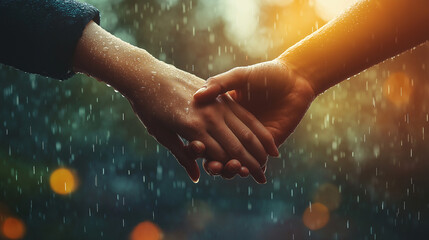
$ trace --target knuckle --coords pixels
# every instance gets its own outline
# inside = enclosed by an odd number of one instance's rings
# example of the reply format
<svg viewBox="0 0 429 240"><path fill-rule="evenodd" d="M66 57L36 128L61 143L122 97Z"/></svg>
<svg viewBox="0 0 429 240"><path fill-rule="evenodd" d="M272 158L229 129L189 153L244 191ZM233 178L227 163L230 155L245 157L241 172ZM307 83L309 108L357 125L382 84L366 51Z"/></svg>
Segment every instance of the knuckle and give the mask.
<svg viewBox="0 0 429 240"><path fill-rule="evenodd" d="M222 83L218 77L210 77L207 81L207 86L221 86Z"/></svg>
<svg viewBox="0 0 429 240"><path fill-rule="evenodd" d="M245 142L247 144L254 142L255 138L254 134L251 131L245 130L242 133L242 138L243 142Z"/></svg>
<svg viewBox="0 0 429 240"><path fill-rule="evenodd" d="M219 90L224 91L226 88L224 83L221 79L221 78L216 77L212 77L207 81L207 85L209 86L213 86L219 88Z"/></svg>
<svg viewBox="0 0 429 240"><path fill-rule="evenodd" d="M207 80L207 84L209 85L214 83L217 79L214 75L213 77L209 77Z"/></svg>
<svg viewBox="0 0 429 240"><path fill-rule="evenodd" d="M230 152L231 156L234 158L241 158L244 154L244 150L242 146L240 145L235 145L231 147Z"/></svg>

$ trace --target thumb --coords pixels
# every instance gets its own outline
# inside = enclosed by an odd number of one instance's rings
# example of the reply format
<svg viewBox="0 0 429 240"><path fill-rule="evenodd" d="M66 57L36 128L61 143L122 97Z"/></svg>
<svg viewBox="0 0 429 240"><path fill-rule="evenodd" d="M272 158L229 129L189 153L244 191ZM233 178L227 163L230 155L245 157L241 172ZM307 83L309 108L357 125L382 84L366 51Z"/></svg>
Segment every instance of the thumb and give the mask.
<svg viewBox="0 0 429 240"><path fill-rule="evenodd" d="M240 88L246 84L247 80L248 73L250 68L248 67L239 67L213 77L209 78L206 85L198 90L194 95L195 102L205 102L213 100L219 95L235 89Z"/></svg>

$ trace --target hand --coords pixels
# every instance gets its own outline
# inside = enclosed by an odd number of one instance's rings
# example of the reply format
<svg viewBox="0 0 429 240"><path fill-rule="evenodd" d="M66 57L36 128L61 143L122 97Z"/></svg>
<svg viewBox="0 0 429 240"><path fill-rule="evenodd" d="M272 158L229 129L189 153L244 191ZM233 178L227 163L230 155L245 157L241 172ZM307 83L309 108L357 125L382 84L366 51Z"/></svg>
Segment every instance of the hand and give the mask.
<svg viewBox="0 0 429 240"><path fill-rule="evenodd" d="M253 114L273 136L277 146L281 145L294 130L303 117L306 111L315 97L315 93L307 80L294 71L281 59L275 59L275 60L257 64L252 66L235 68L225 73L216 76L209 79L205 87L197 91L194 95L194 99L198 102L210 101L219 95L229 91L233 99ZM231 172L222 170L222 165L215 163L205 166L212 172L223 173L223 175L231 176ZM235 165L234 170L240 167Z"/></svg>
<svg viewBox="0 0 429 240"><path fill-rule="evenodd" d="M265 165L267 158L266 149L274 155L278 153L271 135L255 117L236 103L227 94L217 97L205 104L197 104L193 101L192 94L205 83L202 79L157 60L150 68L160 70L156 71L152 70L148 76L144 69L150 66L146 65L141 67L142 72L137 72L133 75L152 81L151 86L141 81L134 81L135 85L130 87L123 93L129 100L134 110L152 135L162 144L172 151L172 152L194 181L198 179L199 175L198 166L195 161L195 156L183 144L179 136L191 141L198 140L202 142L206 149L206 158L212 161L227 162L230 158L239 159L242 164L249 169L256 181L264 184L266 180L261 166Z"/></svg>
<svg viewBox="0 0 429 240"><path fill-rule="evenodd" d="M261 168L267 161L267 153L276 154L277 150L272 137L252 115L236 103L227 95L215 98L207 104L197 104L193 101L192 94L204 84L203 80L167 64L157 60L144 50L131 45L110 34L95 23L91 21L85 28L76 48L72 64L75 71L90 75L110 85L123 94L130 102L135 112L147 127L149 132L156 137L159 142L170 149L194 181L198 181L200 173L195 158L205 150L207 159L225 162L231 158L238 159L243 165L249 169L255 179L259 182L267 181ZM192 142L190 147L185 147L180 136ZM192 147L197 154L191 152Z"/></svg>

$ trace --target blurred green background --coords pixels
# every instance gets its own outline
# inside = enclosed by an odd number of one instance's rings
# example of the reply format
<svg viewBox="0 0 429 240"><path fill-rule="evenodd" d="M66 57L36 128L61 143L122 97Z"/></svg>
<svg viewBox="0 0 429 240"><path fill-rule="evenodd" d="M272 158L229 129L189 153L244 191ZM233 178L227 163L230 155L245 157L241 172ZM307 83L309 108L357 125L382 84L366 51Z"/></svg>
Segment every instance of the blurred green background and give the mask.
<svg viewBox="0 0 429 240"><path fill-rule="evenodd" d="M429 45L425 44L371 68L327 91L316 100L296 130L280 149L281 158L269 160L267 173L268 183L260 186L250 178L227 181L203 174L199 184L193 184L173 157L149 135L134 114L126 99L102 83L81 74L63 82L19 71L0 64L0 210L1 238L48 239L225 239L425 239L429 233L429 190L427 186L429 165ZM325 24L354 1L325 0L146 0L87 0L101 11L101 26L126 41L145 49L156 57L204 79L235 67L273 59L290 46ZM51 175L57 168L66 168L74 173L67 183L75 181L77 185L70 194L62 195L54 192L49 183Z"/></svg>

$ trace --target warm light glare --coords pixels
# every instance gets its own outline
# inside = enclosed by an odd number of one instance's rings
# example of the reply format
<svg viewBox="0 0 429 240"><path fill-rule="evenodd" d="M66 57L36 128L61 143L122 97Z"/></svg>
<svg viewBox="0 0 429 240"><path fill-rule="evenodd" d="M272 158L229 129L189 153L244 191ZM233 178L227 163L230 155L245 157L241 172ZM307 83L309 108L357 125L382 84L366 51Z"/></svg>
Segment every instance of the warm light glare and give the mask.
<svg viewBox="0 0 429 240"><path fill-rule="evenodd" d="M383 94L387 99L398 107L404 106L409 103L410 98L412 91L411 81L409 77L405 73L401 72L397 72L390 75L384 83L383 88Z"/></svg>
<svg viewBox="0 0 429 240"><path fill-rule="evenodd" d="M161 240L162 238L162 233L158 226L153 223L149 221L145 221L140 223L135 227L131 233L130 238L130 240Z"/></svg>
<svg viewBox="0 0 429 240"><path fill-rule="evenodd" d="M349 7L354 3L357 1L355 0L316 0L314 3L315 9L317 13L323 20L328 21L332 19L338 15L343 11Z"/></svg>
<svg viewBox="0 0 429 240"><path fill-rule="evenodd" d="M64 195L69 194L76 190L77 184L77 179L71 170L64 168L59 168L52 173L50 177L50 184L51 188L55 193Z"/></svg>
<svg viewBox="0 0 429 240"><path fill-rule="evenodd" d="M306 209L303 215L303 222L305 226L311 230L317 230L322 228L328 223L330 216L328 208L324 205L320 203L314 203Z"/></svg>
<svg viewBox="0 0 429 240"><path fill-rule="evenodd" d="M22 239L25 233L25 227L24 223L20 220L16 218L10 217L9 217L5 219L2 225L2 232L4 236L8 239Z"/></svg>

